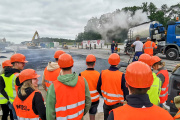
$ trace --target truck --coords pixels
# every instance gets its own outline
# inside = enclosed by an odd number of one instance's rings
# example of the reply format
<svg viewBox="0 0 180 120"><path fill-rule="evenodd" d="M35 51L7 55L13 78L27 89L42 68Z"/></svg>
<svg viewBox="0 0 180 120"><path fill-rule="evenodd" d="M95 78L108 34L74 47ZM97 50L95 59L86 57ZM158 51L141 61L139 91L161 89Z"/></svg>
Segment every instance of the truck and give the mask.
<svg viewBox="0 0 180 120"><path fill-rule="evenodd" d="M144 43L146 42L146 38L151 36L151 40L156 43L158 47L157 50L154 51L155 54L160 53L166 55L166 58L171 60L175 60L179 58L180 52L180 22L171 21L167 22L167 26L165 27L157 21L148 21L150 22L143 23L129 29L128 32L128 39L127 39L125 47L124 52L127 53L133 52L133 48L131 48L131 44L134 42L136 37L140 37L140 40Z"/></svg>

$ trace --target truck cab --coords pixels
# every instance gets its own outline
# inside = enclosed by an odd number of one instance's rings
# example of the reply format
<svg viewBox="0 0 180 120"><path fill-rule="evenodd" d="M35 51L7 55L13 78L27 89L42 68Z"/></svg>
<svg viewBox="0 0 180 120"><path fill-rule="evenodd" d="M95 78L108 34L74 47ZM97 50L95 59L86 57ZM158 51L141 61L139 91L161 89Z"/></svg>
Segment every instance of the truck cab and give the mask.
<svg viewBox="0 0 180 120"><path fill-rule="evenodd" d="M166 38L166 42L164 50L164 53L168 59L173 60L175 60L179 58L180 50L179 46L180 48L180 22L176 22L170 21L169 23L168 21L167 31Z"/></svg>

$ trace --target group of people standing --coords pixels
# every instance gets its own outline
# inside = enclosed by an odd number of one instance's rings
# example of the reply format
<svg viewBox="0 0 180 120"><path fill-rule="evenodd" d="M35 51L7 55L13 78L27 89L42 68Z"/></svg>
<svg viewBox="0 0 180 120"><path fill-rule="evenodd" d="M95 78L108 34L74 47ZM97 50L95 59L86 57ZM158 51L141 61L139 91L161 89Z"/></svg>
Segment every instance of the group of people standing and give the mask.
<svg viewBox="0 0 180 120"><path fill-rule="evenodd" d="M129 120L133 119L144 120L152 120L150 119L159 120L173 120L172 116L165 110L159 107L167 100L167 95L169 80L168 71L164 68L164 64L159 57L146 54L140 55L139 60L128 65L125 74L118 69L117 67L120 62L120 57L118 54L114 53L109 56L108 61L110 65L109 69L103 70L100 73L94 69L96 61L96 57L91 54L87 55L86 60L87 69L78 74L72 72L72 68L74 65L74 61L71 55L68 54L61 50L59 50L54 53L55 62L49 62L47 67L45 68L42 82L43 88L47 91L46 100L46 106L45 108L43 97L37 87L38 75L34 69L27 69L23 70L25 63L27 62L24 55L18 53L13 55L7 63L3 62L4 73L0 76L0 86L1 94L0 104L7 105L12 110L11 119L30 120L40 120L38 119L47 120L81 120L85 114L89 111L90 120L95 120L95 113L96 115L100 96L102 96L104 100L103 111L104 109L104 120ZM152 72L151 68L160 71L156 74ZM6 101L2 102L3 96Z"/></svg>

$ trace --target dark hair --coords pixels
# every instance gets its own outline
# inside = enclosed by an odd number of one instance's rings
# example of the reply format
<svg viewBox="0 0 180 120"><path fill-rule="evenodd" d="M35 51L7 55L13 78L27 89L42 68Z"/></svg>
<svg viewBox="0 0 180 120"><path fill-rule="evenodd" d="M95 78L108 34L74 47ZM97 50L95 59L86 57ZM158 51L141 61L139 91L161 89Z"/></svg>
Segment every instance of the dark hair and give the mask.
<svg viewBox="0 0 180 120"><path fill-rule="evenodd" d="M67 71L71 69L73 66L65 68L60 68L64 71Z"/></svg>
<svg viewBox="0 0 180 120"><path fill-rule="evenodd" d="M55 61L58 61L58 58L55 58Z"/></svg>
<svg viewBox="0 0 180 120"><path fill-rule="evenodd" d="M116 67L116 65L111 65L111 67Z"/></svg>
<svg viewBox="0 0 180 120"><path fill-rule="evenodd" d="M145 88L135 88L128 85L130 90L131 90L131 93L134 94L141 95L142 94L146 94L147 92L150 88L151 87Z"/></svg>
<svg viewBox="0 0 180 120"><path fill-rule="evenodd" d="M88 66L93 66L95 64L95 60L94 62L86 62Z"/></svg>

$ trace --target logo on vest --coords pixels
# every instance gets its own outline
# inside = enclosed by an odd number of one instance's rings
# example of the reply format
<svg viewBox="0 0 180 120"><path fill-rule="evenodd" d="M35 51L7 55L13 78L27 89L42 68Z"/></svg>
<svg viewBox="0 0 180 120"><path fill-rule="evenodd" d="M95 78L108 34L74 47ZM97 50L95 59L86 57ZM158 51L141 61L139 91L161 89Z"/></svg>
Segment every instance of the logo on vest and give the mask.
<svg viewBox="0 0 180 120"><path fill-rule="evenodd" d="M24 111L29 111L31 110L26 107L28 106L20 105L16 105L17 109L26 110Z"/></svg>

